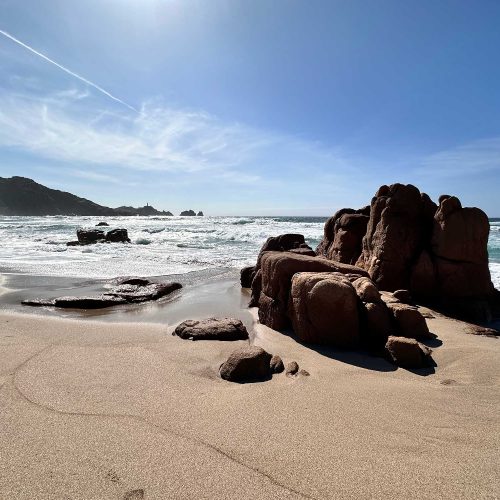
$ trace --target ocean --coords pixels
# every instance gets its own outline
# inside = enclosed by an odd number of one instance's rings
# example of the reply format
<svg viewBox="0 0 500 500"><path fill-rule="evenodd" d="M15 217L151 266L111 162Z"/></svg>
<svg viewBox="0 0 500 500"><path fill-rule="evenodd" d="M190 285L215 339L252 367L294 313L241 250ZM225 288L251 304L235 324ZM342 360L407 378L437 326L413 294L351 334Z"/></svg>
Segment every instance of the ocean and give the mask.
<svg viewBox="0 0 500 500"><path fill-rule="evenodd" d="M105 219L110 225L109 229L122 227L128 229L131 244L101 244L79 247L67 247L65 242L76 239L76 230L80 227L94 227L102 219L97 217L50 216L46 217L4 217L0 218L0 272L41 276L74 277L90 279L102 279L128 275L155 276L175 275L219 268L238 268L254 264L260 247L269 236L287 233L299 233L304 235L309 245L315 248L322 237L325 217L119 217ZM500 289L500 220L491 220L491 229L488 247L492 279L496 287Z"/></svg>

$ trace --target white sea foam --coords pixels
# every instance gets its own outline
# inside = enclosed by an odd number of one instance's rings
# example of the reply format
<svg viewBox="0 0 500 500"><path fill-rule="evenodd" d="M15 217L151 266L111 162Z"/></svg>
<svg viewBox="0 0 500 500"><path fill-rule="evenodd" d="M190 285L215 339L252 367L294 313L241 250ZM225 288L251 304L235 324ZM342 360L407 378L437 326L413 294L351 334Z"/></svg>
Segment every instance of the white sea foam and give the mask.
<svg viewBox="0 0 500 500"><path fill-rule="evenodd" d="M107 230L119 227L128 228L131 244L99 244L83 247L67 247L66 242L75 239L77 227L94 227L102 219L95 217L57 217L0 217L0 269L36 275L67 276L97 278L108 278L123 275L143 275L147 276L185 273L209 268L240 267L253 264L263 242L270 236L286 233L301 233L313 248L318 244L323 234L324 218L276 217L115 217L106 219L110 226ZM490 268L495 287L500 288L500 222L492 222L489 244Z"/></svg>

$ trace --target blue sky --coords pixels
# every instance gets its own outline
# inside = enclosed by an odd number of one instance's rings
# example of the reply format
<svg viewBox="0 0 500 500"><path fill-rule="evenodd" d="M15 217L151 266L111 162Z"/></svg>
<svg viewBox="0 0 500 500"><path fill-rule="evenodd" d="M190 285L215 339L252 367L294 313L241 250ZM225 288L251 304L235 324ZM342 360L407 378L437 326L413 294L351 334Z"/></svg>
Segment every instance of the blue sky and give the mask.
<svg viewBox="0 0 500 500"><path fill-rule="evenodd" d="M490 216L500 216L500 3L496 0L469 1L343 0L80 0L0 0L0 113L0 176L22 175L110 206L149 204L174 211L191 208L211 214L292 214L327 215L344 206L358 207L367 204L380 184L398 182L415 184L435 199L442 193L457 194L465 205L481 206ZM35 53L7 37L6 33L40 54Z"/></svg>

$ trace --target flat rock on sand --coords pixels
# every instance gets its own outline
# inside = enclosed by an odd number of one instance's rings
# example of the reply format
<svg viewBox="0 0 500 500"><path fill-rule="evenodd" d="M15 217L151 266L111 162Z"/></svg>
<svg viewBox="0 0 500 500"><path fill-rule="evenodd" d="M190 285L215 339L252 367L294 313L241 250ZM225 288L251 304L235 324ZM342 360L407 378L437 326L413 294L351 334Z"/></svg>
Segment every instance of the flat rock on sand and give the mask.
<svg viewBox="0 0 500 500"><path fill-rule="evenodd" d="M187 320L178 325L172 334L184 339L195 340L212 340L231 341L248 339L248 332L241 320L233 318L210 318L202 320Z"/></svg>

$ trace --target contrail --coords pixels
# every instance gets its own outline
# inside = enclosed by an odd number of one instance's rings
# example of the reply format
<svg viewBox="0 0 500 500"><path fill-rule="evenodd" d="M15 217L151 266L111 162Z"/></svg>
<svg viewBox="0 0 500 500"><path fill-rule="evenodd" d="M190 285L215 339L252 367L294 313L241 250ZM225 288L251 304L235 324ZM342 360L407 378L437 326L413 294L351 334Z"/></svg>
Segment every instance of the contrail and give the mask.
<svg viewBox="0 0 500 500"><path fill-rule="evenodd" d="M76 78L90 86L94 88L106 96L119 103L136 112L140 112L138 110L129 104L113 95L98 85L79 75L34 49L8 33L0 29L0 34L6 37L12 41L38 56L70 75Z"/></svg>

